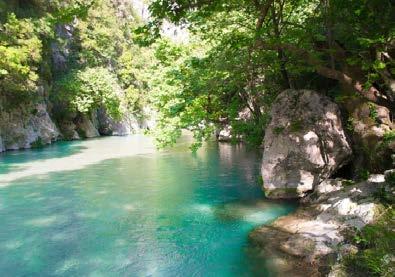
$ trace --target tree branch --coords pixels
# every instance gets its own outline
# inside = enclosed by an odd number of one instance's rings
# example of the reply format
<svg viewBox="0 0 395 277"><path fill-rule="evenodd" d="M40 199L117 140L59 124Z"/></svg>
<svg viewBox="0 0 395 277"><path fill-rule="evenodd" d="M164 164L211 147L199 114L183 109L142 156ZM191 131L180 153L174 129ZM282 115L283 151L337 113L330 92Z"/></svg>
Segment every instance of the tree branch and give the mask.
<svg viewBox="0 0 395 277"><path fill-rule="evenodd" d="M353 78L347 74L338 70L330 68L325 66L317 59L312 56L309 52L294 45L290 44L283 43L269 44L264 42L260 39L258 46L263 49L276 51L279 47L285 49L294 54L305 60L307 64L311 65L315 68L317 73L324 77L336 80L346 85L351 87L362 96L368 100L387 107L391 108L392 106L391 102L383 95L372 85L369 89L365 89L362 82Z"/></svg>
<svg viewBox="0 0 395 277"><path fill-rule="evenodd" d="M272 4L273 4L274 0L267 0L264 5L261 5L258 1L254 1L257 9L259 9L259 16L256 25L256 31L258 32L262 27L265 19Z"/></svg>

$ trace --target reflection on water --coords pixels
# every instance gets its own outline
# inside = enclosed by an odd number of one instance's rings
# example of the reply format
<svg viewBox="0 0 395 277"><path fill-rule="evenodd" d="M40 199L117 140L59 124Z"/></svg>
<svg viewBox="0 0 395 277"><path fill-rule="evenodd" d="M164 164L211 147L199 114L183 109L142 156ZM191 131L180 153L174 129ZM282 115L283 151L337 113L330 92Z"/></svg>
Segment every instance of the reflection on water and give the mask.
<svg viewBox="0 0 395 277"><path fill-rule="evenodd" d="M13 152L0 156L0 273L14 276L252 276L257 266L247 255L247 234L253 228L293 209L291 205L265 202L257 182L261 153L248 152L241 146L209 144L195 154L189 153L187 141L182 141L176 148L159 152L155 150L150 139L142 136L104 138L74 143L65 143L58 146L23 152Z"/></svg>

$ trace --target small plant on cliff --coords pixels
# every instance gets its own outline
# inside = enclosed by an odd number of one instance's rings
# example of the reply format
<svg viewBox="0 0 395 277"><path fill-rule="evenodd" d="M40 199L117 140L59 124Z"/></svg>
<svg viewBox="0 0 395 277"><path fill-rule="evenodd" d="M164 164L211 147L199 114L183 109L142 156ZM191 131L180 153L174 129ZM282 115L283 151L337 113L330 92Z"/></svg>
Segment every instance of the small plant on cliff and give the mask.
<svg viewBox="0 0 395 277"><path fill-rule="evenodd" d="M355 127L354 128L355 124L355 119L353 117L349 117L347 121L346 129L351 132L353 132Z"/></svg>
<svg viewBox="0 0 395 277"><path fill-rule="evenodd" d="M368 180L370 173L367 169L361 168L359 169L357 169L356 174L356 179L360 181L364 181Z"/></svg>
<svg viewBox="0 0 395 277"><path fill-rule="evenodd" d="M395 140L395 131L391 130L391 131L386 132L383 137L383 143L387 144Z"/></svg>
<svg viewBox="0 0 395 277"><path fill-rule="evenodd" d="M276 135L280 135L285 129L285 127L281 126L276 126L273 131Z"/></svg>
<svg viewBox="0 0 395 277"><path fill-rule="evenodd" d="M291 122L289 127L291 132L297 132L302 130L303 126L303 122L300 120L295 120Z"/></svg>
<svg viewBox="0 0 395 277"><path fill-rule="evenodd" d="M377 106L372 103L369 103L369 117L377 123L378 123L378 112L376 107Z"/></svg>

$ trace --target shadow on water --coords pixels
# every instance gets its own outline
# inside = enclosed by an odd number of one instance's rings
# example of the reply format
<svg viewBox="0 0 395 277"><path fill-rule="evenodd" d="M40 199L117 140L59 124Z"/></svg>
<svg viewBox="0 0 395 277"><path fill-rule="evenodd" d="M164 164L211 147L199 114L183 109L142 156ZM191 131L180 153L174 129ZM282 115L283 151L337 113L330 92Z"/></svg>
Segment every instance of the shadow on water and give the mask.
<svg viewBox="0 0 395 277"><path fill-rule="evenodd" d="M23 167L22 165L27 162L32 162L40 160L46 160L56 158L60 158L69 156L77 154L88 148L81 145L81 141L66 142L67 141L60 141L44 147L11 151L0 153L0 174L4 174L13 171L17 171Z"/></svg>

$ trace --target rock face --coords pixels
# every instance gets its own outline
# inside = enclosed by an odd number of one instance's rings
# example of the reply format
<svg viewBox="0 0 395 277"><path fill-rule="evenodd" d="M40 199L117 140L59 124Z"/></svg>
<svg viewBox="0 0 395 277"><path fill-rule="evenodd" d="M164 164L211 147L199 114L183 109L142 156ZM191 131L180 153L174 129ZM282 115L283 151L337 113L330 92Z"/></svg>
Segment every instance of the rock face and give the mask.
<svg viewBox="0 0 395 277"><path fill-rule="evenodd" d="M347 140L343 129L338 106L328 98L313 91L305 90L286 90L278 96L271 111L271 122L266 130L264 142L264 150L262 166L262 172L265 193L268 198L296 198L304 196L307 191L312 191L315 186L332 174L349 160L352 152Z"/></svg>
<svg viewBox="0 0 395 277"><path fill-rule="evenodd" d="M327 275L331 269L329 264L336 261L338 255L348 251L345 241L345 235L348 230L359 229L367 224L372 223L380 212L380 205L372 197L384 184L384 176L372 176L368 181L356 184L340 180L326 180L316 187L314 193L303 199L303 205L295 213L280 218L270 225L258 228L250 234L250 238L254 245L259 248L273 270L278 271L279 276L318 276Z"/></svg>
<svg viewBox="0 0 395 277"><path fill-rule="evenodd" d="M97 112L98 131L102 135L108 136L112 135L117 136L124 136L132 133L132 129L127 117L125 117L121 120L120 121L116 121L109 116L108 115L104 109L99 109Z"/></svg>
<svg viewBox="0 0 395 277"><path fill-rule="evenodd" d="M76 129L79 135L79 137L84 138L92 138L100 136L99 132L98 131L95 127L93 123L90 118L86 115L84 114L82 114L78 116L75 121Z"/></svg>
<svg viewBox="0 0 395 277"><path fill-rule="evenodd" d="M67 70L68 60L71 50L71 44L73 39L73 35L74 29L72 25L66 25L57 25L55 28L55 35L60 40L56 40L51 43L52 65L55 72L64 72ZM62 41L62 43L59 42Z"/></svg>
<svg viewBox="0 0 395 277"><path fill-rule="evenodd" d="M49 144L59 138L60 134L56 126L51 119L47 111L47 106L44 102L33 105L29 104L20 105L18 108L10 110L0 110L0 151L21 149L25 148L38 147L42 145Z"/></svg>
<svg viewBox="0 0 395 277"><path fill-rule="evenodd" d="M393 131L395 126L392 122L392 116L390 111L388 108L371 103L362 102L360 99L355 99L354 101L350 101L346 107L350 113L350 122L348 123L353 130L353 140L357 148L364 149L358 156L354 163L356 167L368 169L371 172L382 172L391 166L391 153L395 151L395 145L394 141L388 143L382 143L386 133Z"/></svg>

